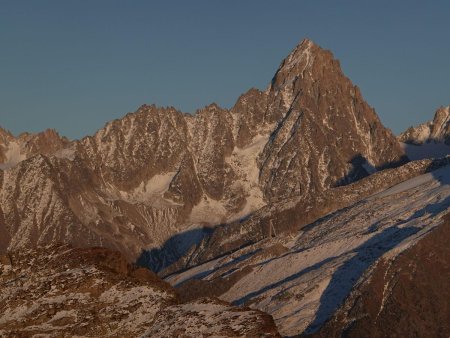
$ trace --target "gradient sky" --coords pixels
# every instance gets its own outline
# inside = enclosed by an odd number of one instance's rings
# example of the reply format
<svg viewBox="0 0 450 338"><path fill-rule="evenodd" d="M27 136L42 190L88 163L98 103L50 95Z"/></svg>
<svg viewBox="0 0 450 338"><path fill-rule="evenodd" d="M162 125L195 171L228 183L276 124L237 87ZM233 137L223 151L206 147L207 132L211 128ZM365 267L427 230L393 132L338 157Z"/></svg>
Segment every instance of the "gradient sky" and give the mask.
<svg viewBox="0 0 450 338"><path fill-rule="evenodd" d="M50 127L71 138L78 138L93 133L108 121L122 116L145 103L175 107L188 113L213 102L228 108L232 106L240 94L252 87L265 89L282 59L306 36L323 47L331 50L340 61L344 71L361 90L368 103L374 107L385 125L397 133L411 125L431 119L437 107L450 104L450 1L278 1L251 0L157 1L116 1L112 0L50 1L0 0L0 125L16 134L25 131L36 132Z"/></svg>

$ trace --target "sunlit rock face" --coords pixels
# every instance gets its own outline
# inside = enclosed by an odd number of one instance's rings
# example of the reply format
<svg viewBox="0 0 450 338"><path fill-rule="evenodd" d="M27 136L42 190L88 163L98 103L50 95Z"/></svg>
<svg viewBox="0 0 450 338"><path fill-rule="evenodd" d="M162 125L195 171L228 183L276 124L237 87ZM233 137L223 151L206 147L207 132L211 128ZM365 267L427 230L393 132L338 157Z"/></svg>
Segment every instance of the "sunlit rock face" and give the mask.
<svg viewBox="0 0 450 338"><path fill-rule="evenodd" d="M429 158L439 158L444 157L450 154L450 106L445 107L440 107L436 112L433 120L414 127L409 128L398 136L400 143L406 154L410 160L417 160Z"/></svg>
<svg viewBox="0 0 450 338"><path fill-rule="evenodd" d="M437 143L444 143L450 146L450 106L445 107L440 107L436 112L433 120L419 125L417 126L408 128L406 131L399 135L399 140L405 143L419 145L432 142Z"/></svg>
<svg viewBox="0 0 450 338"><path fill-rule="evenodd" d="M71 142L50 130L39 134L26 134L16 137L5 131L0 133L0 226L2 250L60 242L81 246L99 245L121 250L131 261L140 257L143 250L164 247L176 259L207 234L201 229L240 220L264 207L288 198L300 198L306 201L332 187L348 184L384 167L403 162L403 153L396 139L380 122L374 111L363 99L360 92L342 72L332 53L305 39L284 59L266 91L251 89L240 97L230 111L211 104L199 110L193 115L185 114L171 107L142 106L135 112L108 123L93 135ZM176 234L180 234L183 245L172 245ZM164 267L174 260L157 263Z"/></svg>

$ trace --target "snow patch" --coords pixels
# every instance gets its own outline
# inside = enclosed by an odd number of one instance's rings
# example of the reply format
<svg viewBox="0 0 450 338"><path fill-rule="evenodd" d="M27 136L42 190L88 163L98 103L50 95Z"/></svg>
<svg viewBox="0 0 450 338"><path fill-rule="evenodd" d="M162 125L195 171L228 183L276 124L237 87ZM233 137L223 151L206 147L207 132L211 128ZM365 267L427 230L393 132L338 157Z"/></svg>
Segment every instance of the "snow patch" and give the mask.
<svg viewBox="0 0 450 338"><path fill-rule="evenodd" d="M259 185L259 177L260 171L257 164L257 159L259 155L263 150L269 139L269 134L265 135L256 135L253 139L251 144L244 148L235 148L230 158L227 159L227 163L231 166L239 178L238 182L246 193L246 203L242 211L232 217L229 221L238 219L266 205L263 198L263 193Z"/></svg>
<svg viewBox="0 0 450 338"><path fill-rule="evenodd" d="M266 205L259 184L259 169L257 163L257 159L269 139L269 134L261 135L257 134L249 145L243 148L235 147L231 155L226 158L226 162L233 170L237 177L231 188L238 193L245 194L245 204L242 209L237 213L230 213L225 206L226 201L222 200L214 200L208 196L204 195L201 201L192 210L189 220L190 224L197 223L219 224L225 222L231 222L246 216L252 212Z"/></svg>
<svg viewBox="0 0 450 338"><path fill-rule="evenodd" d="M159 174L155 175L150 179L146 182L141 182L140 185L130 192L120 191L118 192L119 198L124 199L136 203L140 202L157 208L164 207L180 205L170 200L164 198L164 193L168 191L171 182L176 174L176 172L166 172L168 173Z"/></svg>
<svg viewBox="0 0 450 338"><path fill-rule="evenodd" d="M21 144L15 141L10 141L7 146L6 149L5 153L6 161L2 164L0 164L0 169L7 169L13 167L20 162L26 159L26 155L21 153Z"/></svg>
<svg viewBox="0 0 450 338"><path fill-rule="evenodd" d="M68 159L72 161L74 160L75 156L75 149L73 148L64 148L66 149L61 149L55 152L54 155L56 157L62 159Z"/></svg>
<svg viewBox="0 0 450 338"><path fill-rule="evenodd" d="M158 194L162 194L168 190L170 183L175 175L177 173L175 172L170 172L168 173L155 175L148 181L143 190L146 194L153 195Z"/></svg>
<svg viewBox="0 0 450 338"><path fill-rule="evenodd" d="M205 195L200 202L200 203L193 207L189 219L189 223L204 223L206 222L212 225L215 224L219 224L226 221L227 211L223 205L224 204L220 201L215 200Z"/></svg>

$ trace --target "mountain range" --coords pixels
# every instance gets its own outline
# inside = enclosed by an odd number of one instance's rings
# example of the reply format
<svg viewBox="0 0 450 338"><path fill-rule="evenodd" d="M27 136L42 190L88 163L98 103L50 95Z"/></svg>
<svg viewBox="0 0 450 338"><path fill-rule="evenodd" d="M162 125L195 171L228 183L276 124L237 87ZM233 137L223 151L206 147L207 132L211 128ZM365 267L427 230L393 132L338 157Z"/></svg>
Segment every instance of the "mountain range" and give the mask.
<svg viewBox="0 0 450 338"><path fill-rule="evenodd" d="M0 128L0 253L4 254L2 281L8 288L7 294L2 292L0 303L7 310L0 320L0 335L24 329L31 335L57 333L113 336L122 335L140 336L213 335L233 336L334 334L340 336L350 322L375 330L376 324L371 303L356 298L355 294L370 295L372 277L385 273L386 263L402 270L408 255L426 255L421 245L428 246L449 208L449 150L450 144L449 107L438 109L433 121L409 129L397 137L381 123L374 109L366 103L359 89L343 73L332 53L305 38L282 62L265 90L252 89L241 95L230 110L213 103L189 115L171 107L142 106L135 112L108 123L93 135L71 141L53 130L16 136ZM113 309L118 317L103 317L97 327L91 319L69 326L70 318L81 318L82 301L70 306L64 301L55 309L50 304L57 304L56 295L72 295L78 292L82 283L89 294L92 311ZM369 322L360 322L348 308L368 306ZM34 264L43 269L43 274L28 269L29 257L37 257ZM107 287L91 290L95 278L100 278ZM112 260L121 263L120 271L103 262ZM384 321L394 324L393 315L383 313ZM448 334L448 327L438 328L437 336ZM69 258L66 277L60 265ZM38 312L23 312L20 307L24 304ZM385 306L383 297L380 313L395 306ZM57 284L53 293L43 286ZM145 292L137 304L136 292ZM46 318L36 322L37 313ZM368 333L357 328L354 334ZM23 294L19 302L13 295Z"/></svg>

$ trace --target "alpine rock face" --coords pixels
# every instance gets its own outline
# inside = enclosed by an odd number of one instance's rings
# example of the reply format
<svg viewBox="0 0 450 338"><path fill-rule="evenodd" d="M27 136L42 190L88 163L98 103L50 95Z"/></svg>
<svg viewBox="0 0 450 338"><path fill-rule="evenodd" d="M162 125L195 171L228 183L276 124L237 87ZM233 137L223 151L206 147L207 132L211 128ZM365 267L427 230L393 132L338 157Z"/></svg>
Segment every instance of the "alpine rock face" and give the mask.
<svg viewBox="0 0 450 338"><path fill-rule="evenodd" d="M63 150L69 143L68 139L59 135L55 130L49 129L43 132L35 134L23 133L17 137L15 137L8 131L0 128L0 169L5 169L13 166L27 158L37 154L42 154L60 156L64 154Z"/></svg>
<svg viewBox="0 0 450 338"><path fill-rule="evenodd" d="M436 112L433 120L419 125L415 127L411 127L401 134L400 133L399 139L401 142L413 144L423 144L429 142L441 143L450 144L450 106L445 107L440 107Z"/></svg>
<svg viewBox="0 0 450 338"><path fill-rule="evenodd" d="M338 62L329 51L326 51L306 39L282 62L272 81L268 92L274 102L279 97L284 108L281 120L274 131L260 158L261 172L261 184L267 199L276 199L299 195L307 196L337 185L351 182L368 174L371 168L379 168L402 161L402 151L390 131L383 127L376 114L363 99L359 90L350 80L343 75Z"/></svg>
<svg viewBox="0 0 450 338"><path fill-rule="evenodd" d="M415 127L410 127L398 137L403 149L411 160L415 160L427 158L438 158L450 154L450 106L445 107L440 107L436 112L433 120L419 125Z"/></svg>
<svg viewBox="0 0 450 338"><path fill-rule="evenodd" d="M291 198L299 198L305 201L330 188L351 183L379 169L398 164L405 160L403 151L392 133L382 125L375 112L363 99L359 90L342 72L332 53L321 48L309 40L304 40L283 61L267 89L263 91L252 89L240 97L232 109L223 109L212 103L192 115L183 113L171 107L166 108L144 105L135 112L108 123L94 135L73 141L62 138L52 131L34 135L28 134L16 138L2 130L0 142L0 233L2 250L59 242L80 246L100 245L120 250L131 260L137 259L143 250L158 248L179 233L185 233L184 246L196 243L208 233L208 227L229 223L247 216L263 207Z"/></svg>

